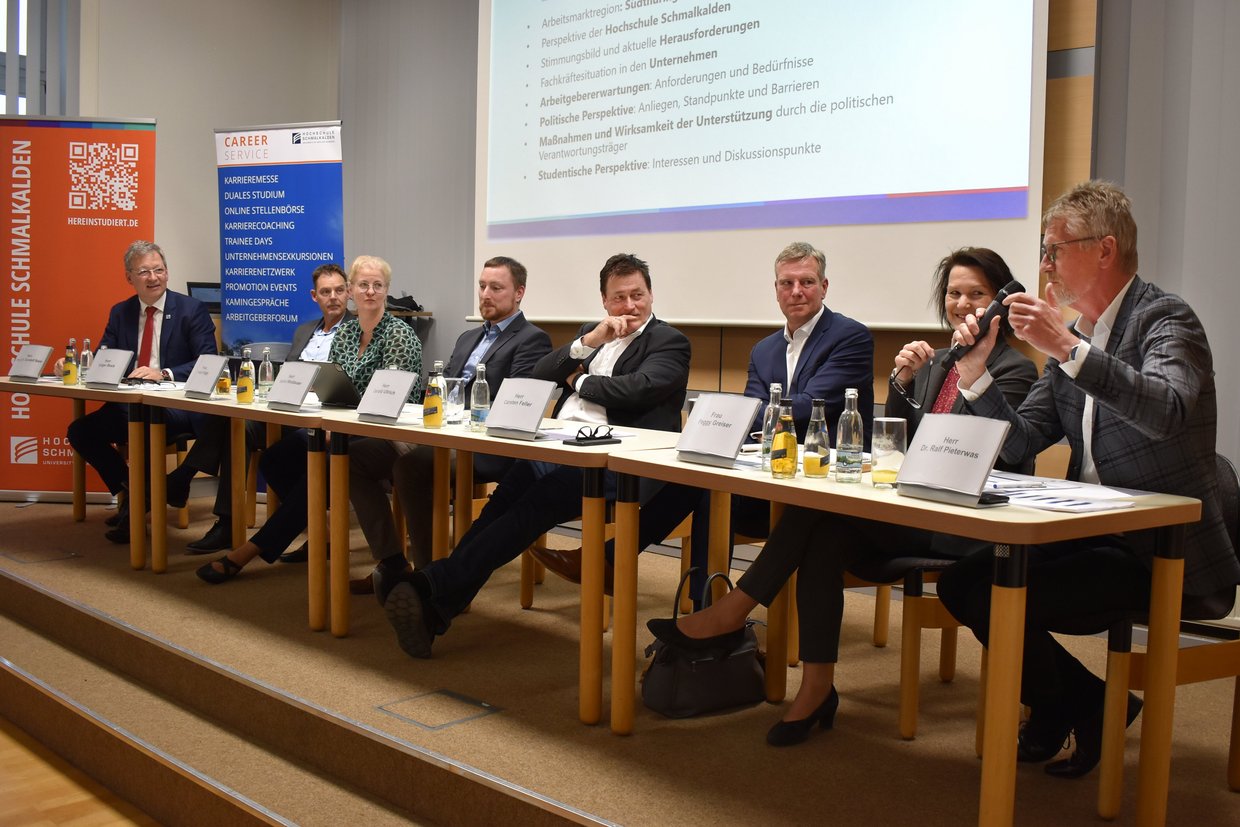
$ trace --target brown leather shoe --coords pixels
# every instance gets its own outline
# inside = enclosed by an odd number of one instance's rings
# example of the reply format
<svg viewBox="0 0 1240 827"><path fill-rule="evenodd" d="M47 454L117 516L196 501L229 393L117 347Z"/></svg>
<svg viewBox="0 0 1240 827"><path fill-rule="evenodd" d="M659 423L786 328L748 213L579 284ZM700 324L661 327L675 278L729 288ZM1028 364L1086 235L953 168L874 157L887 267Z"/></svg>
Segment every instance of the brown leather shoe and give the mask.
<svg viewBox="0 0 1240 827"><path fill-rule="evenodd" d="M367 595L374 594L374 587L371 575L367 575L360 578L350 579L349 584L349 592L354 595Z"/></svg>
<svg viewBox="0 0 1240 827"><path fill-rule="evenodd" d="M581 548L571 549L544 549L535 547L530 549L531 554L550 571L572 583L581 584L581 568L582 552ZM608 596L613 595L614 589L614 570L611 562L604 560L604 591Z"/></svg>

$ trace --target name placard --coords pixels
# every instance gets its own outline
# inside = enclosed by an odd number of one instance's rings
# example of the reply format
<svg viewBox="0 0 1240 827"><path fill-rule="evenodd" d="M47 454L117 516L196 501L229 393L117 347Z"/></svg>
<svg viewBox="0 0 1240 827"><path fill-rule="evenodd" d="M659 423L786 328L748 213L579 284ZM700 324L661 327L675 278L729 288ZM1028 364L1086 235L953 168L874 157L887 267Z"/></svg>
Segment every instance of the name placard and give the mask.
<svg viewBox="0 0 1240 827"><path fill-rule="evenodd" d="M926 414L921 420L897 477L897 482L900 494L968 506L978 506L988 476L993 467L1010 426L1005 420L957 414Z"/></svg>
<svg viewBox="0 0 1240 827"><path fill-rule="evenodd" d="M37 382L52 351L52 346L27 344L22 347L14 359L9 372L10 381L21 382Z"/></svg>
<svg viewBox="0 0 1240 827"><path fill-rule="evenodd" d="M227 369L228 357L220 355L204 354L199 356L187 380L184 392L187 397L197 399L210 399L214 391L218 379L222 371Z"/></svg>
<svg viewBox="0 0 1240 827"><path fill-rule="evenodd" d="M295 412L300 411L306 397L314 382L319 370L319 364L312 362L284 362L268 394L267 405L271 409Z"/></svg>
<svg viewBox="0 0 1240 827"><path fill-rule="evenodd" d="M412 389L418 380L418 373L390 369L382 369L374 373L357 408L359 421L395 424Z"/></svg>
<svg viewBox="0 0 1240 827"><path fill-rule="evenodd" d="M502 382L492 403L487 419L487 435L529 440L536 439L545 409L557 387L554 382L529 378L516 378L508 377Z"/></svg>
<svg viewBox="0 0 1240 827"><path fill-rule="evenodd" d="M677 445L678 459L727 467L731 467L747 434L762 400L735 394L700 394L696 400Z"/></svg>
<svg viewBox="0 0 1240 827"><path fill-rule="evenodd" d="M126 369L133 358L134 352L129 350L106 348L101 348L94 357L87 379L87 387L97 389L116 389L124 377Z"/></svg>

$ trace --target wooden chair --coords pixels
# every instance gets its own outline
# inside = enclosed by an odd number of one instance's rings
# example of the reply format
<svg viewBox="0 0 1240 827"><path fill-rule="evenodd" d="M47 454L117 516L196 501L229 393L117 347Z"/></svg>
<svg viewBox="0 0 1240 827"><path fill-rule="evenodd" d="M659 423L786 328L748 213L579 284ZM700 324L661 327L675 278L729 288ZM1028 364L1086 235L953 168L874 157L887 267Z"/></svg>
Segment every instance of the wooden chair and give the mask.
<svg viewBox="0 0 1240 827"><path fill-rule="evenodd" d="M1123 756L1126 729L1125 714L1129 689L1144 691L1148 666L1145 653L1131 652L1133 623L1145 623L1145 615L1133 615L1111 625L1108 638L1107 684L1097 813L1106 820L1118 816L1122 790ZM1227 776L1229 789L1240 792L1240 639L1179 648L1176 666L1176 685L1228 678L1235 680ZM1217 454L1216 461L1220 504L1234 550L1240 560L1240 484L1235 467L1226 457ZM1184 596L1180 615L1184 621L1219 619L1227 615L1234 605L1236 590L1234 586L1207 597Z"/></svg>

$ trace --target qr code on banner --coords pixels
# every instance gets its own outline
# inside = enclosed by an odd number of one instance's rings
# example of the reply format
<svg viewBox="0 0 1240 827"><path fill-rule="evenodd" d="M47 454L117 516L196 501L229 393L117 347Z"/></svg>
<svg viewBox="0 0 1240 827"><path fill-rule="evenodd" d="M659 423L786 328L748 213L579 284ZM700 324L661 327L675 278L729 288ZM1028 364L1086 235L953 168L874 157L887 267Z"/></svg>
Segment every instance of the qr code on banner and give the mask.
<svg viewBox="0 0 1240 827"><path fill-rule="evenodd" d="M135 144L122 144L103 142L69 142L70 185L69 208L75 210L108 210L131 211L137 207L139 145Z"/></svg>

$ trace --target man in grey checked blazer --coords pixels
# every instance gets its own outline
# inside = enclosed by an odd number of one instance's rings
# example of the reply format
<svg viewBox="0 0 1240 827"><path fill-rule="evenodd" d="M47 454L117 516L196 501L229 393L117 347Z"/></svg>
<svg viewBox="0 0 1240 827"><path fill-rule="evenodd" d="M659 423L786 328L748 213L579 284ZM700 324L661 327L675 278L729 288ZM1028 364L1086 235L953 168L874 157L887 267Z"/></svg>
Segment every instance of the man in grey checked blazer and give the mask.
<svg viewBox="0 0 1240 827"><path fill-rule="evenodd" d="M1010 408L984 369L998 326L981 337L972 318L955 333L957 340L976 346L958 363L969 413L1007 420L1012 426L1000 456L1016 464L1066 437L1071 449L1069 479L1199 498L1203 502L1202 520L1187 527L1184 543L1186 596L1234 593L1240 568L1222 518L1215 467L1216 399L1212 356L1202 325L1186 302L1137 277L1136 228L1128 198L1113 184L1087 181L1059 198L1044 214L1041 270L1047 275L1046 300L1022 292L1007 299L1010 321L1017 336L1048 356L1043 375L1017 410ZM1019 761L1048 761L1060 751L1069 732L1076 733L1076 751L1068 758L1047 764L1048 774L1076 778L1092 769L1100 755L1104 684L1052 637L1051 631L1100 632L1126 613L1148 608L1154 539L1150 532L1135 532L1034 547L1029 553L1027 613L1021 699L1033 712L1017 743ZM990 551L967 558L943 574L938 591L947 608L986 643L992 563ZM1082 315L1070 326L1063 325L1059 306L1071 306ZM1128 722L1137 716L1141 702L1130 694Z"/></svg>

